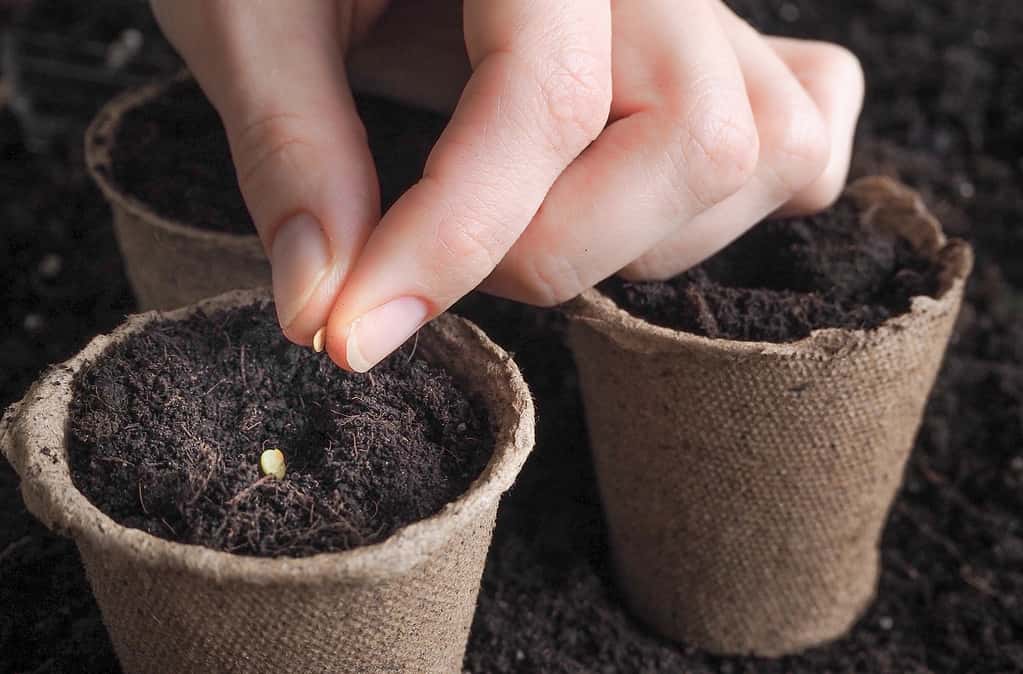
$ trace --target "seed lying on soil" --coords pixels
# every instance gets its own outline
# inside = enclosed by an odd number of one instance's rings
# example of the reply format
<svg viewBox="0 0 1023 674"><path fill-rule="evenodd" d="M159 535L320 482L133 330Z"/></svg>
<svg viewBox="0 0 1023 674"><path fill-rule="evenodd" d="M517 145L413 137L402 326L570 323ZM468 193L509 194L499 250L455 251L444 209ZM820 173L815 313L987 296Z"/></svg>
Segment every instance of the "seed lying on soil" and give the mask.
<svg viewBox="0 0 1023 674"><path fill-rule="evenodd" d="M265 450L260 457L260 467L263 473L268 476L273 476L279 479L284 479L286 472L286 467L284 455L279 449L273 449Z"/></svg>

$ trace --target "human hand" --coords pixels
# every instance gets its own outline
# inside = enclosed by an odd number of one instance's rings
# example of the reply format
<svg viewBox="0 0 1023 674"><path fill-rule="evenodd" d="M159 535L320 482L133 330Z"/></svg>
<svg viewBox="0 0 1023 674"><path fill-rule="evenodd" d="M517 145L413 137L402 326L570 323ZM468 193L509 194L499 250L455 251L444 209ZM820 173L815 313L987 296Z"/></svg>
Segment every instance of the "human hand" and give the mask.
<svg viewBox="0 0 1023 674"><path fill-rule="evenodd" d="M397 348L423 324L477 286L497 295L543 306L559 304L615 272L634 278L668 278L703 260L771 212L795 213L822 209L836 198L844 184L863 91L862 73L854 56L834 45L762 37L717 0L420 0L294 0L288 4L247 0L151 0L159 21L188 63L225 123L242 191L271 261L278 316L287 337L306 346L324 325L327 351L342 366L363 372ZM348 84L344 56L352 57L352 75L389 93L441 107L460 94L449 125L435 146L422 177L381 219L376 175Z"/></svg>

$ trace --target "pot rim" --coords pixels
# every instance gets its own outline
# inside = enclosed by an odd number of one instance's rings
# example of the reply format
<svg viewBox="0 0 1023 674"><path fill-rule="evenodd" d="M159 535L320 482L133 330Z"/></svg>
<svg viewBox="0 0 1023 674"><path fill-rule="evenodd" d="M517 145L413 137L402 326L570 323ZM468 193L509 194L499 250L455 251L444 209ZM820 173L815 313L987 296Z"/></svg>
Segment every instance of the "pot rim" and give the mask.
<svg viewBox="0 0 1023 674"><path fill-rule="evenodd" d="M144 201L128 192L113 177L113 166L112 150L117 141L118 130L125 114L158 98L168 89L176 84L193 79L189 71L182 70L175 74L129 90L113 98L100 109L85 131L84 140L84 156L87 171L115 210L121 210L142 222L176 235L198 240L208 244L227 248L237 253L257 259L266 258L263 246L257 234L244 234L216 231L202 228L160 215Z"/></svg>
<svg viewBox="0 0 1023 674"><path fill-rule="evenodd" d="M485 468L464 493L433 515L404 526L383 541L347 550L294 558L286 557L266 558L238 555L193 544L174 542L119 524L96 507L72 483L67 457L67 421L74 377L83 367L99 358L110 345L160 319L179 320L199 310L211 311L269 301L267 289L230 292L171 312L149 312L133 316L111 333L94 338L80 353L63 363L52 367L31 387L23 400L11 406L0 423L0 447L22 478L21 490L28 508L52 530L72 537L78 543L104 549L116 548L142 566L179 571L219 583L242 583L254 585L343 583L368 580L383 581L405 575L442 548L453 536L469 527L497 503L515 479L534 445L534 412L531 394L512 358L469 321L446 313L425 327L418 348L435 360L455 359L456 368L445 362L443 366L486 401L495 434L494 452ZM470 361L460 373L456 365Z"/></svg>
<svg viewBox="0 0 1023 674"><path fill-rule="evenodd" d="M902 234L920 249L934 257L941 266L938 297L914 296L907 312L890 318L873 329L823 328L814 330L807 336L791 342L746 341L723 338L711 338L655 324L631 314L595 288L589 289L565 305L564 310L574 324L588 326L626 350L647 353L691 352L720 355L738 359L753 357L803 358L822 360L885 341L894 333L901 332L910 324L930 316L957 310L965 282L973 266L973 252L969 244L959 239L947 239L938 221L929 211L918 193L893 179L882 176L869 176L853 181L844 192L861 208L861 218L887 225L894 221Z"/></svg>

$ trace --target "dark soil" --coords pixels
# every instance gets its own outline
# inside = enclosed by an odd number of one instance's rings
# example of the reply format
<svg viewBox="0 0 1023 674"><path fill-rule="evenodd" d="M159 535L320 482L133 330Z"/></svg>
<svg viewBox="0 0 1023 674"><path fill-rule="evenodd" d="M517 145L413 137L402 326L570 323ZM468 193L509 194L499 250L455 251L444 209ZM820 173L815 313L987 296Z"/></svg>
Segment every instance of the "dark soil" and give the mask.
<svg viewBox="0 0 1023 674"><path fill-rule="evenodd" d="M729 4L763 30L788 36L832 40L851 48L863 62L867 78L867 100L857 134L852 176L880 173L898 178L920 190L950 235L966 238L998 259L1008 279L1017 287L1023 284L1023 229L1017 225L1023 206L1023 70L1019 63L1023 6L1012 0L939 0L925 3L912 0L870 0L852 3L824 3L811 0L727 0Z"/></svg>
<svg viewBox="0 0 1023 674"><path fill-rule="evenodd" d="M0 262L0 285L3 294L0 315L0 405L15 400L47 364L68 358L96 333L110 330L134 307L110 224L108 210L83 170L80 138L55 143L48 156L31 156L22 144L16 119L0 109ZM111 646L92 597L74 543L51 534L26 511L19 494L17 477L6 462L0 459L0 673L9 674L29 672L74 673L119 672Z"/></svg>
<svg viewBox="0 0 1023 674"><path fill-rule="evenodd" d="M562 344L563 318L553 313L474 296L462 308L515 353L516 360L540 398L537 452L504 503L489 560L465 666L473 673L554 672L683 672L697 674L879 673L884 674L1005 673L1023 671L1023 412L1023 297L990 268L975 275L944 367L931 400L901 490L882 539L883 568L878 597L848 637L800 655L774 660L716 657L688 647L673 645L651 634L623 608L613 578L575 375L561 364L569 355Z"/></svg>
<svg viewBox="0 0 1023 674"><path fill-rule="evenodd" d="M708 337L753 341L788 342L808 336L812 330L823 328L869 329L909 310L912 296L937 294L939 265L914 249L906 239L861 222L858 209L846 198L833 208L816 216L763 222L706 262L667 281L629 282L613 277L598 287L628 312L654 323Z"/></svg>
<svg viewBox="0 0 1023 674"><path fill-rule="evenodd" d="M116 346L76 376L69 422L69 453L74 483L93 503L119 523L167 539L245 555L294 557L348 549L382 540L402 526L429 517L465 491L489 459L494 444L485 409L460 390L446 372L415 354L413 341L367 375L346 373L324 357L290 343L280 333L271 304L197 315L183 321L160 321ZM285 479L262 475L258 462L263 449L279 448L287 458Z"/></svg>
<svg viewBox="0 0 1023 674"><path fill-rule="evenodd" d="M127 191L167 218L219 231L250 235L254 230L239 189L226 135L217 113L193 81L174 84L165 95L125 115L116 136L112 153L114 179ZM366 127L370 147L381 178L381 202L385 209L420 177L430 149L443 128L444 119L427 111L413 110L376 96L356 95L356 105Z"/></svg>
<svg viewBox="0 0 1023 674"><path fill-rule="evenodd" d="M0 0L0 25L3 21L3 6L13 5L22 11L14 12L8 63L17 74L17 105L29 145L41 150L70 127L84 129L99 104L126 88L139 85L155 77L172 74L181 67L181 60L158 32L155 21L145 2L117 0L93 0L83 3L60 0ZM61 67L72 63L74 68Z"/></svg>
<svg viewBox="0 0 1023 674"><path fill-rule="evenodd" d="M942 674L1023 672L1023 330L1023 159L1023 76L1019 64L1023 4L1009 0L868 0L846 3L811 0L732 0L761 27L779 33L837 39L863 58L870 91L854 157L854 175L878 172L898 176L922 192L951 235L967 237L977 250L977 266L952 343L882 541L883 570L878 598L848 637L800 656L773 661L714 657L652 637L622 609L608 570L604 532L572 362L561 340L561 316L477 295L459 306L515 354L538 401L538 446L501 508L464 667L475 674L514 672L598 672ZM5 231L0 241L5 320L0 322L0 403L14 401L45 365L73 354L90 334L108 330L130 306L107 215L96 193L83 178L77 138L42 158L26 157L11 122L0 114L0 206ZM25 512L12 471L0 460L0 672L119 672L73 544L49 533ZM52 272L51 253L63 261L60 271L40 285L40 270Z"/></svg>

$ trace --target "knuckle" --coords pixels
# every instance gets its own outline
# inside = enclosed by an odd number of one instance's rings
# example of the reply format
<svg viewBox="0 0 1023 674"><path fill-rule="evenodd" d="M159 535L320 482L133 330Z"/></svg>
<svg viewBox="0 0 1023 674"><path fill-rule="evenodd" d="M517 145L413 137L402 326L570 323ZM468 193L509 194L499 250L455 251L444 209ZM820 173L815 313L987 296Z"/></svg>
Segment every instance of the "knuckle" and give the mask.
<svg viewBox="0 0 1023 674"><path fill-rule="evenodd" d="M524 283L529 303L543 307L553 307L568 301L580 294L587 286L583 281L580 272L572 262L561 255L539 254L531 258L524 272Z"/></svg>
<svg viewBox="0 0 1023 674"><path fill-rule="evenodd" d="M799 194L798 201L802 210L812 212L824 210L834 204L842 193L845 181L845 172L840 170L832 170L828 168L820 178Z"/></svg>
<svg viewBox="0 0 1023 674"><path fill-rule="evenodd" d="M443 279L439 294L445 296L454 295L478 285L496 266L500 259L499 246L494 237L479 227L462 224L447 223L438 230L436 242L442 254L436 260L438 277ZM446 288L453 288L449 292Z"/></svg>
<svg viewBox="0 0 1023 674"><path fill-rule="evenodd" d="M755 125L749 116L734 112L737 106L728 104L727 98L708 95L700 99L683 121L681 148L683 159L683 179L702 204L707 207L720 202L740 189L752 178L758 164L760 139Z"/></svg>
<svg viewBox="0 0 1023 674"><path fill-rule="evenodd" d="M819 56L816 60L829 75L829 80L834 82L836 86L856 92L861 99L865 88L865 76L861 61L852 51L845 47L834 43L820 43L818 46Z"/></svg>
<svg viewBox="0 0 1023 674"><path fill-rule="evenodd" d="M783 105L775 126L771 130L769 140L765 138L781 189L793 194L809 185L823 173L827 166L830 156L830 137L825 123L815 105L808 100L804 102L787 102Z"/></svg>
<svg viewBox="0 0 1023 674"><path fill-rule="evenodd" d="M450 216L443 219L436 227L434 238L435 249L438 254L431 257L437 284L435 294L445 297L461 293L478 285L498 264L513 240L512 233L483 208L464 208L457 210L449 204L447 210ZM435 193L442 196L444 192L440 185L436 185ZM430 179L425 178L421 185L428 183Z"/></svg>
<svg viewBox="0 0 1023 674"><path fill-rule="evenodd" d="M552 127L552 140L559 151L573 157L600 135L606 125L612 100L610 68L595 54L584 48L566 48L552 59L544 62L539 79L539 86L544 107Z"/></svg>
<svg viewBox="0 0 1023 674"><path fill-rule="evenodd" d="M239 182L243 190L255 191L269 187L263 183L279 178L277 171L301 170L301 163L294 155L315 144L301 130L304 126L301 116L285 113L278 113L260 117L229 134Z"/></svg>

